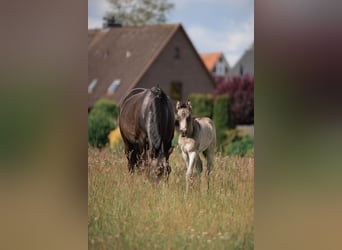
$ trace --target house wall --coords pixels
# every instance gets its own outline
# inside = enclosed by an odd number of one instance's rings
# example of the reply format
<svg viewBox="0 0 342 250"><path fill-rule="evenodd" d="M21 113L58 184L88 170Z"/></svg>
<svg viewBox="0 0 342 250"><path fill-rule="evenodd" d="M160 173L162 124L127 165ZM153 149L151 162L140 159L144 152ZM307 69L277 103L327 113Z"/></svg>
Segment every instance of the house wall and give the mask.
<svg viewBox="0 0 342 250"><path fill-rule="evenodd" d="M221 63L219 60L215 63L215 66L212 73L215 76L227 76L229 72L230 68L228 63L225 57L223 55L221 56L223 59ZM221 74L219 74L216 72L218 67L220 67L217 65L222 65L221 68L223 65L224 69L224 72ZM215 73L214 71L215 68Z"/></svg>
<svg viewBox="0 0 342 250"><path fill-rule="evenodd" d="M158 84L170 97L171 83L174 82L182 82L181 101L186 101L190 93L213 93L215 87L213 79L209 74L197 53L193 48L182 29L178 29L173 37L139 82L136 87L150 88ZM179 48L179 58L175 58L175 47Z"/></svg>
<svg viewBox="0 0 342 250"><path fill-rule="evenodd" d="M230 76L239 76L240 74L240 65L244 66L243 67L243 75L247 75L254 76L254 49L250 49L246 51L240 59L231 70L229 73Z"/></svg>

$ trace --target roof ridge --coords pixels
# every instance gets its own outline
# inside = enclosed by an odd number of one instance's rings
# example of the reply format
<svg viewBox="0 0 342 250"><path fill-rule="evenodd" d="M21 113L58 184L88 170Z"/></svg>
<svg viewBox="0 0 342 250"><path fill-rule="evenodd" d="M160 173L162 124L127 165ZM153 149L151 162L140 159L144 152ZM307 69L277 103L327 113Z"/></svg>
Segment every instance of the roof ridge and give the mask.
<svg viewBox="0 0 342 250"><path fill-rule="evenodd" d="M218 51L216 52L204 52L199 54L221 54L224 52Z"/></svg>

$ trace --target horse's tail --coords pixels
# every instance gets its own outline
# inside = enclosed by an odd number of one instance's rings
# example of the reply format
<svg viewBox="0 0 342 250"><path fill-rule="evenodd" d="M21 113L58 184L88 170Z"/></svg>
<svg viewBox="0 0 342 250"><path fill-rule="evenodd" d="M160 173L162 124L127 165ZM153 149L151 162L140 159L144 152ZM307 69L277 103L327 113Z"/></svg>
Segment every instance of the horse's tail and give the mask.
<svg viewBox="0 0 342 250"><path fill-rule="evenodd" d="M161 144L162 136L161 134L162 130L161 126L163 117L162 117L164 113L163 108L165 108L164 99L165 94L163 93L161 89L157 87L154 87L150 89L153 96L153 100L151 103L151 113L150 120L149 133L151 142L154 148L153 151L157 151L158 152L154 152L157 154L161 148Z"/></svg>

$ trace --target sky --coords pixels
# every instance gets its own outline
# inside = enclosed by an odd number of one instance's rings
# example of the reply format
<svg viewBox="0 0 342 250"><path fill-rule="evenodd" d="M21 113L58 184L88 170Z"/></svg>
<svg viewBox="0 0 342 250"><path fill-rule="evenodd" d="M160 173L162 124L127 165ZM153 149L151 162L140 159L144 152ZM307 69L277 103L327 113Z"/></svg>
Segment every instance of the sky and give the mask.
<svg viewBox="0 0 342 250"><path fill-rule="evenodd" d="M174 2L175 6L167 16L168 20L167 23L181 23L196 49L198 53L223 52L230 66L233 67L238 60L243 55L244 51L250 47L254 41L254 0L169 0L170 4ZM93 28L102 28L102 19L106 11L109 7L107 0L88 0L88 29Z"/></svg>

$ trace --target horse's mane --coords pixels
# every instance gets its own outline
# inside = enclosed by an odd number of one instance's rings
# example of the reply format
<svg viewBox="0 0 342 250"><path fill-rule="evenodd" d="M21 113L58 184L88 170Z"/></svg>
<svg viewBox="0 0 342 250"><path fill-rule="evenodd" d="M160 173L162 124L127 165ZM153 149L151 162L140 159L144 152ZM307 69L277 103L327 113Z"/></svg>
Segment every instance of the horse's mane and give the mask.
<svg viewBox="0 0 342 250"><path fill-rule="evenodd" d="M153 97L151 103L150 110L151 108L151 114L150 123L151 121L149 128L150 139L155 148L156 152L155 153L159 152L161 148L161 131L162 121L165 121L165 117L159 117L162 116L160 115L166 113L164 112L160 112L166 107L168 107L167 98L165 94L161 89L157 87L152 87L151 92Z"/></svg>

